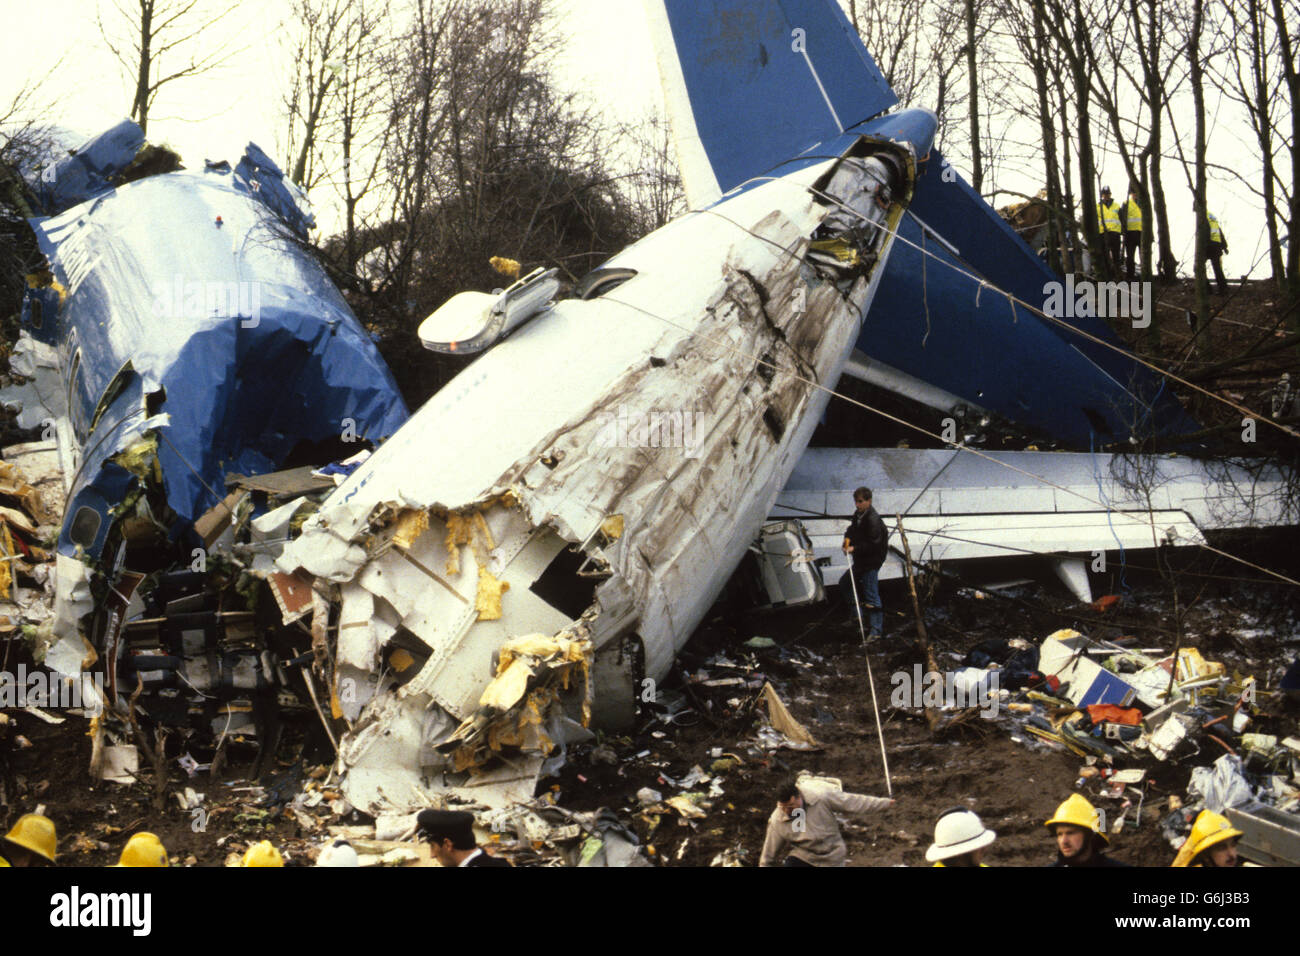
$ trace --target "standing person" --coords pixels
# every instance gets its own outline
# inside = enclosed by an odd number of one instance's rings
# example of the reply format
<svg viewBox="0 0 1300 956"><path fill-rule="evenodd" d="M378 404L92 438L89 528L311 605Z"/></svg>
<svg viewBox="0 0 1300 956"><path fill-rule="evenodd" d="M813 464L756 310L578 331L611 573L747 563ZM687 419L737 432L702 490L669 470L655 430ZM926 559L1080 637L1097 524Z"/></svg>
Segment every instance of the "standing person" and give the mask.
<svg viewBox="0 0 1300 956"><path fill-rule="evenodd" d="M1141 242L1143 221L1141 207L1136 188L1131 186L1123 211L1124 227L1124 251L1126 266L1126 278L1130 281L1135 280L1135 271Z"/></svg>
<svg viewBox="0 0 1300 956"><path fill-rule="evenodd" d="M1236 867L1240 865L1236 844L1243 831L1233 828L1228 819L1207 809L1202 811L1194 821L1190 835L1178 852L1171 867Z"/></svg>
<svg viewBox="0 0 1300 956"><path fill-rule="evenodd" d="M845 626L856 626L858 609L854 607L854 588L849 575L857 582L857 598L869 611L869 637L880 637L883 633L883 614L878 585L878 573L888 553L888 533L881 518L872 506L872 490L866 487L859 487L854 492L855 511L845 532L842 550L851 556L851 568L841 577L839 585L842 598L850 610L850 617Z"/></svg>
<svg viewBox="0 0 1300 956"><path fill-rule="evenodd" d="M429 809L420 812L417 817L418 833L431 844L432 853L443 867L486 867L513 868L507 860L487 855L477 844L472 831L474 820L472 813L461 811L445 811Z"/></svg>
<svg viewBox="0 0 1300 956"><path fill-rule="evenodd" d="M1100 232L1109 275L1117 279L1121 273L1121 245L1123 228L1120 207L1113 201L1110 187L1104 186L1101 192L1101 200L1098 205L1098 228Z"/></svg>
<svg viewBox="0 0 1300 956"><path fill-rule="evenodd" d="M894 804L894 799L848 793L823 787L811 786L794 778L788 778L778 787L776 807L769 818L764 845L759 863L760 868L776 866L779 858L788 851L789 855L780 865L786 867L822 867L845 866L847 851L834 811L857 814L888 808Z"/></svg>
<svg viewBox="0 0 1300 956"><path fill-rule="evenodd" d="M1126 863L1111 858L1104 852L1109 842L1102 830L1099 812L1087 799L1078 794L1072 794L1067 800L1058 806L1054 815L1044 823L1052 832L1058 848L1057 859L1049 866L1056 867L1129 867Z"/></svg>
<svg viewBox="0 0 1300 956"><path fill-rule="evenodd" d="M1217 285L1219 294L1227 295L1229 290L1227 282L1221 266L1221 257L1228 252L1228 247L1225 233L1217 217L1207 211L1204 217L1208 225L1209 239L1204 257L1211 262ZM1193 208L1194 212L1199 212L1199 206L1195 202Z"/></svg>
<svg viewBox="0 0 1300 956"><path fill-rule="evenodd" d="M20 817L0 842L0 857L13 867L22 867L51 865L55 863L57 851L57 837L55 825L49 818L41 814L29 813Z"/></svg>
<svg viewBox="0 0 1300 956"><path fill-rule="evenodd" d="M927 850L925 858L936 867L988 867L982 860L984 849L995 841L996 833L985 828L977 814L964 808L956 807L941 813L935 827L934 843Z"/></svg>

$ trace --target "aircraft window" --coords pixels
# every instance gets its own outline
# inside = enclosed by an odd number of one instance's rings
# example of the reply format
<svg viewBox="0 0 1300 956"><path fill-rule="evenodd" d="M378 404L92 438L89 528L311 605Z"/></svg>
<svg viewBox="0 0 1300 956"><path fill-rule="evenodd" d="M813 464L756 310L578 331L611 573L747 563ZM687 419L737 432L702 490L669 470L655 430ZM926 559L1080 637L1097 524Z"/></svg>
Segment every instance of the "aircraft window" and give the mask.
<svg viewBox="0 0 1300 956"><path fill-rule="evenodd" d="M68 381L67 407L69 417L72 423L75 434L79 439L84 440L87 434L86 428L85 413L81 398L85 391L83 384L84 377L81 366L81 351L79 347L74 354L71 365L71 370Z"/></svg>
<svg viewBox="0 0 1300 956"><path fill-rule="evenodd" d="M69 537L73 543L87 549L93 545L99 530L101 522L101 516L93 507L83 505L78 510L69 529Z"/></svg>
<svg viewBox="0 0 1300 956"><path fill-rule="evenodd" d="M637 274L636 270L625 268L596 269L583 278L575 289L575 297L582 300L590 300L604 295L616 288Z"/></svg>
<svg viewBox="0 0 1300 956"><path fill-rule="evenodd" d="M131 362L128 360L110 382L100 399L93 414L89 430L93 432L103 414L123 392L130 380L133 370Z"/></svg>

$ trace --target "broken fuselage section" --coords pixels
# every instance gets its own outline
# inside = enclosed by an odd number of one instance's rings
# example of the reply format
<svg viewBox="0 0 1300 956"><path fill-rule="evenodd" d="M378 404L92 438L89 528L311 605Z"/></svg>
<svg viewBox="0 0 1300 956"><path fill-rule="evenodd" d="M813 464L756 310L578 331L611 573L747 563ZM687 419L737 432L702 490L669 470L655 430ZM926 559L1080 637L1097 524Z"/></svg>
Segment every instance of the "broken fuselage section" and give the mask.
<svg viewBox="0 0 1300 956"><path fill-rule="evenodd" d="M33 379L7 399L22 406L22 426L47 425L58 437L68 503L58 542L55 616L38 649L46 666L71 677L99 662L106 672L110 707L121 707L136 688L151 692L143 709L172 723L187 722L187 701L229 703L268 683L231 675L268 671L242 606L230 635L241 649L222 648L215 628L204 624L202 647L180 637L184 627L154 626L156 648L117 641L125 619L161 617L169 600L181 600L186 613L200 610L197 583L176 591L176 571L203 571L221 529L253 517L252 499L237 516L228 499L227 478L270 472L290 462L326 463L395 432L408 416L395 382L367 334L304 243L311 218L276 165L252 143L239 164L209 163L203 172L173 171L125 183L121 174L142 154L140 129L126 121L60 163L51 179L60 189L41 195L48 215L30 221L48 269L29 278L18 363ZM204 530L203 519L214 507L223 518Z"/></svg>
<svg viewBox="0 0 1300 956"><path fill-rule="evenodd" d="M585 734L584 724L624 725L661 680L754 539L811 435L856 340L914 181L916 150L924 153L934 132L934 114L916 110L909 143L862 136L843 156L738 190L709 209L686 215L622 252L578 286L577 295L539 310L449 383L321 505L277 561L282 572L314 576L318 601L312 629L337 634L331 692L344 726L338 768L350 804L371 814L425 806L447 795L494 805L529 798L546 756Z"/></svg>

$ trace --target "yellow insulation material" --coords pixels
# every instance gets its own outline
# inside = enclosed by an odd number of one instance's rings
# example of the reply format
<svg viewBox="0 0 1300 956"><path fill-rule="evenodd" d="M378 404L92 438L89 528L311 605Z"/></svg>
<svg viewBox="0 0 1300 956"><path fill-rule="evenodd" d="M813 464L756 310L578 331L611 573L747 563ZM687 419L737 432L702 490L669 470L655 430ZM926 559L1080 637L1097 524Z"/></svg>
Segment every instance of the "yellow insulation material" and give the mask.
<svg viewBox="0 0 1300 956"><path fill-rule="evenodd" d="M395 545L403 549L409 549L413 544L429 527L429 515L427 511L421 510L410 510L401 514L397 519L393 541Z"/></svg>
<svg viewBox="0 0 1300 956"><path fill-rule="evenodd" d="M460 573L459 554L459 547L469 543L472 531L472 524L466 516L455 512L449 512L446 518L446 531L445 546L448 554L445 571L448 576L453 577Z"/></svg>
<svg viewBox="0 0 1300 956"><path fill-rule="evenodd" d="M152 476L161 483L161 474L158 468L157 455L158 442L156 436L150 435L137 441L109 459L124 468L139 478L144 479Z"/></svg>
<svg viewBox="0 0 1300 956"><path fill-rule="evenodd" d="M499 620L502 616L502 594L510 587L509 583L498 579L485 567L480 567L478 575L478 586L476 598L476 608L478 612L478 620Z"/></svg>
<svg viewBox="0 0 1300 956"><path fill-rule="evenodd" d="M6 560L0 560L0 598L9 599L12 580L12 566L13 562L6 559L14 554L14 547L8 524L0 520L0 545L3 549L3 556Z"/></svg>

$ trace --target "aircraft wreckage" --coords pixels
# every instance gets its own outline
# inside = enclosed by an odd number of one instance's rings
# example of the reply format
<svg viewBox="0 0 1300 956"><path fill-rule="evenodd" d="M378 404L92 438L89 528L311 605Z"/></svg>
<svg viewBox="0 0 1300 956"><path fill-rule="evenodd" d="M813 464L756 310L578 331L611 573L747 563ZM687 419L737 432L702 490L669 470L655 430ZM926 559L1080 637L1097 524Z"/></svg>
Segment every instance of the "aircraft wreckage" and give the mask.
<svg viewBox="0 0 1300 956"><path fill-rule="evenodd" d="M937 119L925 110L902 110L833 0L695 4L646 0L692 211L615 256L558 301L554 274L538 271L498 294L461 293L420 327L426 347L481 355L409 420L387 370L337 292L299 244L309 220L291 185L255 146L234 170L222 164L122 183L140 140L126 123L70 157L34 228L51 267L26 297L27 422L55 418L70 492L59 548L55 622L42 635L45 665L70 676L95 667L109 675L108 706L217 738L251 734L273 751L282 708L314 709L337 751L336 773L349 804L374 815L423 807L451 798L497 806L529 799L546 764L597 726L626 725L651 681L660 681L775 509L828 484L789 483L841 374L852 374L934 409L995 418L1086 447L1142 427L1168 436L1191 422L1156 378L1103 346L1114 338L1095 318L1069 333L983 287L994 284L1025 299L1046 270L932 147ZM256 323L248 308L196 306L183 326L167 318L191 294L177 274L223 285L255 280L263 297ZM326 476L309 468L352 453L339 435L379 445ZM918 246L962 272L922 268ZM723 12L746 29L713 29Z"/></svg>

